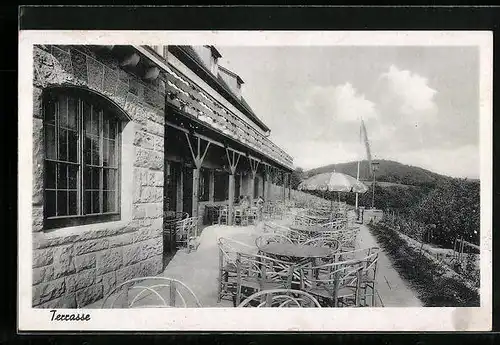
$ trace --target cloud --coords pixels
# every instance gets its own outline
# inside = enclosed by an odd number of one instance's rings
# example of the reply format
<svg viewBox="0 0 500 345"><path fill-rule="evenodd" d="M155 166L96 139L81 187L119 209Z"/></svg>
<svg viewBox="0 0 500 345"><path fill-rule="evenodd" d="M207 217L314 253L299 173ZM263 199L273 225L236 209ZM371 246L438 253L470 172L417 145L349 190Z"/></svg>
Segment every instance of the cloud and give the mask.
<svg viewBox="0 0 500 345"><path fill-rule="evenodd" d="M399 112L405 115L433 115L437 112L437 107L434 101L434 97L437 91L430 87L426 78L408 70L401 70L392 64L387 72L382 74L381 79L386 82L387 90L390 94L386 99L397 102Z"/></svg>
<svg viewBox="0 0 500 345"><path fill-rule="evenodd" d="M340 141L330 142L325 142L312 140L289 143L285 146L283 146L294 158L294 166L301 167L305 170L329 164L353 161L357 160L359 156L359 149L354 145Z"/></svg>
<svg viewBox="0 0 500 345"><path fill-rule="evenodd" d="M344 84L335 86L313 86L307 89L303 98L296 102L296 109L302 114L309 116L314 116L326 120L346 122L358 121L361 115L364 119L377 118L377 112L374 103L366 99L364 95L360 94L349 82Z"/></svg>

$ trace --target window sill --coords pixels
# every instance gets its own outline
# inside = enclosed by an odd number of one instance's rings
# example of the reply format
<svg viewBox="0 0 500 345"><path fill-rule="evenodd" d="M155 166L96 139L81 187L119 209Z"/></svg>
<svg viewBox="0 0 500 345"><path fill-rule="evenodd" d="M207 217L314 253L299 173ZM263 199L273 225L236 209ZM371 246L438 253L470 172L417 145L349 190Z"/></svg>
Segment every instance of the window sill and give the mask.
<svg viewBox="0 0 500 345"><path fill-rule="evenodd" d="M53 229L49 229L42 231L44 238L48 240L62 237L66 237L76 235L83 235L90 232L94 232L105 229L110 231L122 229L129 224L130 220L125 220L121 219L123 220L104 222L96 223L64 227Z"/></svg>

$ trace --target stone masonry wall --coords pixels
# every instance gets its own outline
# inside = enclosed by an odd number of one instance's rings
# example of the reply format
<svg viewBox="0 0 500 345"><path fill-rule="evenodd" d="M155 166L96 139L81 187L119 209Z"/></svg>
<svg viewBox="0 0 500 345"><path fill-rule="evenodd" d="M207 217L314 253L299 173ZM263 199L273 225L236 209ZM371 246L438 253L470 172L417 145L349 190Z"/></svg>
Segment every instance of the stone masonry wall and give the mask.
<svg viewBox="0 0 500 345"><path fill-rule="evenodd" d="M122 70L109 54L96 54L85 46L35 46L34 50L33 171L34 180L33 187L33 306L43 308L70 308L81 307L99 300L118 284L132 277L155 275L162 271L162 239L164 120L165 81L161 75L154 84L145 83L139 78ZM66 85L86 88L114 101L130 116L134 126L133 137L130 141L134 151L133 168L133 197L122 202L132 202L132 215L124 222L115 222L95 224L85 231L78 231L78 227L68 233L65 229L43 230L43 164L44 150L42 108L42 92L45 87Z"/></svg>

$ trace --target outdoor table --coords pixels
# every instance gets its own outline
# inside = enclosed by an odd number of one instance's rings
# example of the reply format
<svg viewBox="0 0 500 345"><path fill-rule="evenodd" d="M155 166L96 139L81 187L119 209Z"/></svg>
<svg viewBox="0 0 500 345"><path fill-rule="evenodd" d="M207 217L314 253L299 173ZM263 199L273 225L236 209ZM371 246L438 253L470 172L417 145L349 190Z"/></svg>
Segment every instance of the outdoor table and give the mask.
<svg viewBox="0 0 500 345"><path fill-rule="evenodd" d="M274 256L285 257L299 261L306 260L310 260L329 256L332 253L330 248L326 247L321 247L288 243L271 243L259 247L259 250L267 254Z"/></svg>
<svg viewBox="0 0 500 345"><path fill-rule="evenodd" d="M274 257L276 257L281 260L297 263L300 265L313 265L316 259L324 258L329 256L332 254L332 250L327 247L321 247L288 243L271 243L258 247L260 251ZM296 278L294 274L293 284L297 289L300 283Z"/></svg>

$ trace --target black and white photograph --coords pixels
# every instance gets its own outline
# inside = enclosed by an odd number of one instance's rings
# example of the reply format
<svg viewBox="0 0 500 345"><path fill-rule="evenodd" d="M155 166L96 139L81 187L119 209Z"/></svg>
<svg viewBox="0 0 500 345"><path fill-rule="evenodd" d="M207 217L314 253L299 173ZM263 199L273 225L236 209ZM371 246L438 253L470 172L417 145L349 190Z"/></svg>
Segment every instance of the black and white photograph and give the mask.
<svg viewBox="0 0 500 345"><path fill-rule="evenodd" d="M203 32L51 33L20 32L20 120L19 309L24 311L26 327L43 329L142 330L228 329L361 330L487 330L491 324L491 208L492 36L486 32L343 32Z"/></svg>

